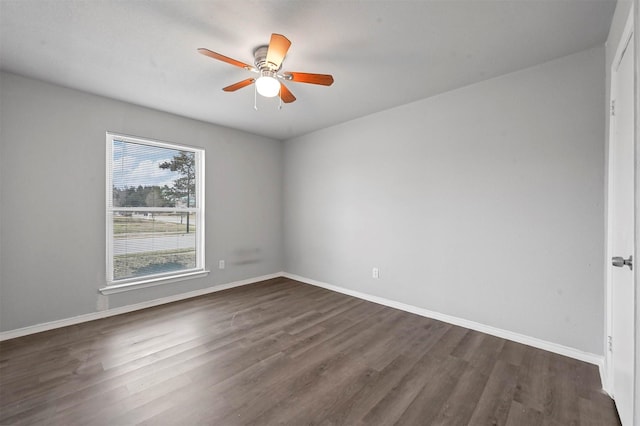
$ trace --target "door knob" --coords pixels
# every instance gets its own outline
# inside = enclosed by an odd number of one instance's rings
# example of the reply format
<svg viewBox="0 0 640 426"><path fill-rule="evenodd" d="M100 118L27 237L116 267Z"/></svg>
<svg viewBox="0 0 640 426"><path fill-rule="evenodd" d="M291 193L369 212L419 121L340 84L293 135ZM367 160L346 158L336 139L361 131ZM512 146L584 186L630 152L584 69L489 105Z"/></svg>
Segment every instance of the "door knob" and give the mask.
<svg viewBox="0 0 640 426"><path fill-rule="evenodd" d="M612 265L617 267L621 267L628 266L632 271L633 267L633 257L630 255L628 259L624 259L624 258L619 256L613 257L612 258Z"/></svg>

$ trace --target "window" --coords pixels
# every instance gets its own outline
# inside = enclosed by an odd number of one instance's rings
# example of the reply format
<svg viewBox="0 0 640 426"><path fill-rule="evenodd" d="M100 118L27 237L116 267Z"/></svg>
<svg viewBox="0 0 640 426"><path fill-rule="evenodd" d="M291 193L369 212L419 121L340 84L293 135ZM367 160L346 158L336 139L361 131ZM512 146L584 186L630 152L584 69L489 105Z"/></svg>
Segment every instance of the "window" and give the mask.
<svg viewBox="0 0 640 426"><path fill-rule="evenodd" d="M195 148L107 133L107 287L102 291L117 288L145 286L151 283L204 273L204 151Z"/></svg>

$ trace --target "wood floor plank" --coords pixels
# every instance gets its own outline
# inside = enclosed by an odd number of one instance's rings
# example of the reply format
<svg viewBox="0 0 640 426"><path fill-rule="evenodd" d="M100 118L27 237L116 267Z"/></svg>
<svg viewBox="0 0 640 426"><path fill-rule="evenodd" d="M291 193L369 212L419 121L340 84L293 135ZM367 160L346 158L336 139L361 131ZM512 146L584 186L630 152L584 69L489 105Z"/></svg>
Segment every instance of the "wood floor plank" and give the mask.
<svg viewBox="0 0 640 426"><path fill-rule="evenodd" d="M347 398L341 398L341 400L334 408L333 412L329 413L322 421L322 425L351 425L357 423L393 389L415 364L419 360L410 358L400 355L381 371L373 373L368 381L363 386L360 391Z"/></svg>
<svg viewBox="0 0 640 426"><path fill-rule="evenodd" d="M505 424L511 407L511 403L516 389L517 377L517 367L502 361L497 361L494 366L489 378L471 418L468 425L501 425Z"/></svg>
<svg viewBox="0 0 640 426"><path fill-rule="evenodd" d="M459 381L468 363L457 358L450 356L443 359L433 358L435 370L428 370L428 375L421 372L416 376L421 378L423 386L397 420L398 424L431 424L437 416L440 411ZM404 388L402 398L396 398L393 407L396 410L400 410L410 394ZM384 417L389 417L386 413Z"/></svg>
<svg viewBox="0 0 640 426"><path fill-rule="evenodd" d="M407 424L415 424L437 414L442 403L446 400L447 392L451 391L466 366L466 362L454 357L438 358L432 357L427 352L413 367L384 397L363 419L364 423L373 424L392 424L398 421Z"/></svg>
<svg viewBox="0 0 640 426"><path fill-rule="evenodd" d="M506 422L506 426L538 426L542 424L543 418L542 413L532 408L524 406L516 401L512 401L508 416ZM610 423L602 423L605 424L612 424Z"/></svg>
<svg viewBox="0 0 640 426"><path fill-rule="evenodd" d="M603 391L599 396L593 395L591 399L579 398L578 404L579 410L579 424L584 425L594 426L606 424L616 424L620 422L614 403Z"/></svg>
<svg viewBox="0 0 640 426"><path fill-rule="evenodd" d="M511 341L505 341L501 351L498 358L504 361L517 366L521 366L526 354L529 349L526 345Z"/></svg>
<svg viewBox="0 0 640 426"><path fill-rule="evenodd" d="M561 424L577 424L579 421L578 394L575 379L575 364L568 358L554 354L550 355L550 388L548 392L545 407L545 415L557 421Z"/></svg>
<svg viewBox="0 0 640 426"><path fill-rule="evenodd" d="M519 369L515 395L513 399L524 406L529 407L541 412L545 412L545 402L550 384L549 358L551 354L545 351L533 348L530 348L524 359L522 364Z"/></svg>
<svg viewBox="0 0 640 426"><path fill-rule="evenodd" d="M274 279L152 308L0 342L0 425L61 425L171 425L212 424L229 425L312 424L333 425L379 424L434 425L619 425L612 400L600 389L598 367L464 328L404 312L284 278Z"/></svg>
<svg viewBox="0 0 640 426"><path fill-rule="evenodd" d="M433 420L431 424L438 425L450 425L452 426L468 424L471 417L478 403L479 397L482 393L486 385L489 378L489 374L476 368L472 365L468 365L464 372L457 382L453 391Z"/></svg>

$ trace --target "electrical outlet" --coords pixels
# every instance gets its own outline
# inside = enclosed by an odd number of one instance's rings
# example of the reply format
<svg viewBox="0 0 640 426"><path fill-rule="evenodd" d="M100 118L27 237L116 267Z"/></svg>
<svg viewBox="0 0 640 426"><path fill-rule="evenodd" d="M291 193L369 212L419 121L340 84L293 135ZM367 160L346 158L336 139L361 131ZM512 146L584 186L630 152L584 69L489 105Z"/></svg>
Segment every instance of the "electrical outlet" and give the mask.
<svg viewBox="0 0 640 426"><path fill-rule="evenodd" d="M219 269L225 269L225 260L219 260Z"/></svg>
<svg viewBox="0 0 640 426"><path fill-rule="evenodd" d="M372 278L377 279L379 279L379 268L375 267L372 270Z"/></svg>

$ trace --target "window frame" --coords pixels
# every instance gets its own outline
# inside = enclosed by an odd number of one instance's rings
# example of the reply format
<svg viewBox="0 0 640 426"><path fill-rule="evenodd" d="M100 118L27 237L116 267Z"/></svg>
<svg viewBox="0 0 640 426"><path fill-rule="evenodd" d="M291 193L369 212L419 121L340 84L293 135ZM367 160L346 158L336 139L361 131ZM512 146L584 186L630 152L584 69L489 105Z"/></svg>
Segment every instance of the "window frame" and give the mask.
<svg viewBox="0 0 640 426"><path fill-rule="evenodd" d="M108 294L142 288L204 276L209 272L205 267L205 216L204 212L205 198L205 153L204 149L192 146L161 141L111 132L106 132L106 269L106 286L100 289L101 293ZM189 213L195 213L195 242L196 252L195 267L177 271L133 277L122 279L114 279L114 243L113 224L114 214L118 211L172 212L181 211ZM113 147L115 141L118 141L174 150L192 152L195 158L195 207L113 207Z"/></svg>

